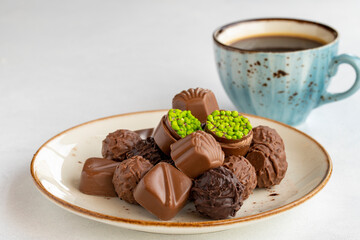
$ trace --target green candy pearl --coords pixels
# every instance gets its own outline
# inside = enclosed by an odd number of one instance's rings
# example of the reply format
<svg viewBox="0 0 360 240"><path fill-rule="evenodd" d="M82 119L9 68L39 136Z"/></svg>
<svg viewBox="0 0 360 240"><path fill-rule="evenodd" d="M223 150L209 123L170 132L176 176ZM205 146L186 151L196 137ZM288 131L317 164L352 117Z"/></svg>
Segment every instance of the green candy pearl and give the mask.
<svg viewBox="0 0 360 240"><path fill-rule="evenodd" d="M226 135L224 136L228 139L232 139L232 136L228 135Z"/></svg>
<svg viewBox="0 0 360 240"><path fill-rule="evenodd" d="M212 114L214 116L219 116L220 115L220 111L219 110L215 110Z"/></svg>
<svg viewBox="0 0 360 240"><path fill-rule="evenodd" d="M236 136L239 138L237 139L241 139L243 137L243 133L239 132Z"/></svg>
<svg viewBox="0 0 360 240"><path fill-rule="evenodd" d="M172 128L176 131L178 131L180 129L178 125L172 124Z"/></svg>

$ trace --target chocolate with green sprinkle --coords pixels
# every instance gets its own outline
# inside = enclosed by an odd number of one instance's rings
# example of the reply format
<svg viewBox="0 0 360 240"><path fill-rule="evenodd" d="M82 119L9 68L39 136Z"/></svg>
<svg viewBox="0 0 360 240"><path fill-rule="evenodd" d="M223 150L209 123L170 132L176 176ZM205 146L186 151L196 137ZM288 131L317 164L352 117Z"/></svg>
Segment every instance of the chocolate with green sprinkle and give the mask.
<svg viewBox="0 0 360 240"><path fill-rule="evenodd" d="M184 111L177 109L170 109L168 113L168 120L172 129L182 138L183 138L195 131L202 130L201 126L201 122L195 117L191 114L191 111L187 110L188 111Z"/></svg>
<svg viewBox="0 0 360 240"><path fill-rule="evenodd" d="M252 127L249 121L246 117L239 115L238 111L233 111L215 110L212 114L207 117L207 123L206 128L220 138L225 138L229 140L240 140L245 136L251 131Z"/></svg>

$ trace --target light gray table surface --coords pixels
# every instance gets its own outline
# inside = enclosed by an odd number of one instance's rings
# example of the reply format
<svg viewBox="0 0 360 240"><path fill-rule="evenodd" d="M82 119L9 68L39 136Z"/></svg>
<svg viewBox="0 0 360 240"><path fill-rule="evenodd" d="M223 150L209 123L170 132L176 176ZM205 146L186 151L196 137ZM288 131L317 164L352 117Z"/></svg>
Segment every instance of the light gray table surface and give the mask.
<svg viewBox="0 0 360 240"><path fill-rule="evenodd" d="M123 229L86 219L65 211L43 197L36 188L31 178L29 169L32 156L45 141L63 130L86 121L117 114L138 111L169 108L174 94L184 89L198 86L211 89L215 92L220 106L226 109L235 109L220 84L215 67L211 36L214 29L226 23L242 19L264 17L293 17L314 20L329 24L341 32L340 53L360 54L360 1L339 0L267 1L231 1L98 1L94 0L50 1L0 0L0 193L0 239L198 239L319 239L360 239L360 157L358 153L360 146L360 92L345 100L323 106L313 111L305 123L297 127L317 140L327 149L334 163L333 174L327 186L313 198L285 214L243 227L217 233L181 236L151 234ZM329 90L336 92L345 90L353 83L355 74L349 66L342 66L332 82Z"/></svg>

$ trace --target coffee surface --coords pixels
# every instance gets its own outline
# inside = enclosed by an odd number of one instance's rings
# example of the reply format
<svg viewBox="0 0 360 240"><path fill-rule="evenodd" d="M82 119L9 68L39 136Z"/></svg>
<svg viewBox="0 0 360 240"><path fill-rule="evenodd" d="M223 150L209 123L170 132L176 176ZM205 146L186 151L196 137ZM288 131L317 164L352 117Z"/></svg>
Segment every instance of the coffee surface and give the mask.
<svg viewBox="0 0 360 240"><path fill-rule="evenodd" d="M246 50L258 51L269 52L280 52L295 51L309 49L318 47L323 45L326 43L321 42L311 39L302 37L292 36L277 36L261 36L245 38L235 41L229 44L230 46L241 49Z"/></svg>

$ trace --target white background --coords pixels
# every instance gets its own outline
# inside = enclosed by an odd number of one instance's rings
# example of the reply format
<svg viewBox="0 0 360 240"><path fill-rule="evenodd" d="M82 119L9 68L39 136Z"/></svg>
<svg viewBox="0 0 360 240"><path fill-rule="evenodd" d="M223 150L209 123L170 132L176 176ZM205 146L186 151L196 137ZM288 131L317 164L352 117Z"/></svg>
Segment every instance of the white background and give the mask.
<svg viewBox="0 0 360 240"><path fill-rule="evenodd" d="M252 225L218 233L184 236L158 235L127 230L88 220L65 211L47 200L38 192L31 179L29 168L32 157L41 144L54 135L77 124L98 118L122 113L171 107L171 100L174 95L184 89L198 86L211 89L215 92L220 106L225 109L234 109L219 81L215 67L211 36L214 29L223 24L241 19L261 17L295 17L323 22L337 29L341 34L340 51L360 56L360 1L338 0L267 1L263 0L229 1L139 1L100 1L90 0L52 1L0 0L0 197L0 239L164 239L294 239L360 239L360 174L360 158L358 151L360 144L360 92L345 100L313 110L306 123L297 127L316 139L327 149L334 163L334 171L329 183L319 194L302 205L285 214ZM343 65L329 88L334 92L346 90L354 82L355 74L349 67Z"/></svg>

